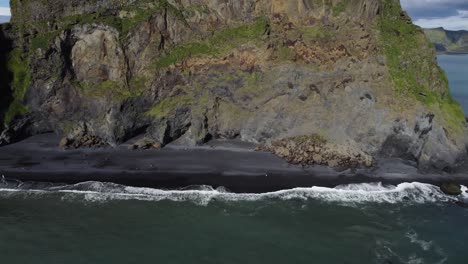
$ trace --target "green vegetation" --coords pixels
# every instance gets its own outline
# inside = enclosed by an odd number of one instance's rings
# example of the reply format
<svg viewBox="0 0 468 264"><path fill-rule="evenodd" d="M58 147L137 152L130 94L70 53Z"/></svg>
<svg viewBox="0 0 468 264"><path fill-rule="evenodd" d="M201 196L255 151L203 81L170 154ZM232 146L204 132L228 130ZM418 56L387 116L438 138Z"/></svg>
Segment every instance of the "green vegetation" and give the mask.
<svg viewBox="0 0 468 264"><path fill-rule="evenodd" d="M338 16L343 12L346 10L347 4L347 0L342 0L342 1L332 7L332 11L334 16Z"/></svg>
<svg viewBox="0 0 468 264"><path fill-rule="evenodd" d="M10 85L12 91L13 101L10 105L4 117L4 121L7 125L12 121L15 116L23 114L28 111L27 107L23 105L24 97L29 86L31 81L30 71L28 65L29 63L27 59L23 58L21 50L15 49L8 55L8 70L12 73L13 77L12 81Z"/></svg>
<svg viewBox="0 0 468 264"><path fill-rule="evenodd" d="M194 56L205 54L213 54L217 52L216 48L212 46L207 42L195 42L193 43L189 43L181 45L171 49L170 53L161 58L157 61L156 61L154 65L157 69L164 68L171 65L184 60L185 59Z"/></svg>
<svg viewBox="0 0 468 264"><path fill-rule="evenodd" d="M450 95L448 84L448 80L443 71L437 65L433 52L434 48L432 44L428 41L420 28L412 24L409 18L403 19L402 10L399 4L392 0L385 0L381 19L379 25L380 29L381 43L384 49L391 78L397 94L403 97L412 97L430 107L435 107L441 109L444 119L447 123L449 128L452 132L458 131L459 132L463 130L464 116L461 108L458 103L454 101Z"/></svg>
<svg viewBox="0 0 468 264"><path fill-rule="evenodd" d="M182 94L184 95L180 95L166 98L154 107L148 112L148 114L157 118L162 118L167 116L174 110L178 107L186 106L192 104L195 100L195 99L192 95L186 94Z"/></svg>
<svg viewBox="0 0 468 264"><path fill-rule="evenodd" d="M125 40L128 36L128 33L139 24L150 19L152 15L162 10L166 10L178 18L185 23L187 23L182 12L166 0L145 0L147 1L142 1L137 5L122 6L121 10L121 14L116 14L108 11L86 14L74 15L63 17L52 23L57 26L50 30L50 22L44 21L34 21L30 22L26 25L20 25L35 29L38 33L31 38L31 49L35 50L39 48L44 49L48 47L53 40L63 31L71 28L76 25L80 25L98 23L104 24L114 28L121 34L121 40Z"/></svg>
<svg viewBox="0 0 468 264"><path fill-rule="evenodd" d="M86 96L100 98L107 98L116 101L121 101L132 97L136 97L140 96L143 92L144 88L144 78L135 78L131 83L131 87L128 87L124 84L109 80L103 82L99 84L93 84L86 82L75 82L74 85L81 89Z"/></svg>
<svg viewBox="0 0 468 264"><path fill-rule="evenodd" d="M302 35L305 40L328 39L327 38L331 37L331 32L324 26L308 26L306 27L302 27L298 29L299 31Z"/></svg>
<svg viewBox="0 0 468 264"><path fill-rule="evenodd" d="M255 23L233 28L227 28L214 33L210 39L204 41L187 43L173 48L164 56L154 63L155 68L159 69L164 68L191 57L195 57L201 55L220 55L247 41L258 41L265 32L269 21L265 18L260 18Z"/></svg>
<svg viewBox="0 0 468 264"><path fill-rule="evenodd" d="M436 47L437 51L441 52L456 53L468 53L468 31L449 31L442 28L435 28L433 29L425 29L424 31L426 35L429 39Z"/></svg>
<svg viewBox="0 0 468 264"><path fill-rule="evenodd" d="M433 103L437 96L441 96L432 92L430 88L431 84L427 83L431 76L429 71L433 65L425 65L433 62L433 58L426 58L432 54L420 51L428 45L424 36L417 27L408 21L400 18L401 9L394 1L386 0L386 4L384 8L385 12L380 24L382 42L387 60L391 76L397 90L401 94L410 94L415 96L420 100L427 103Z"/></svg>
<svg viewBox="0 0 468 264"><path fill-rule="evenodd" d="M31 39L31 50L35 51L36 50L40 48L41 49L46 49L50 43L52 39L56 37L56 34L53 32L48 32L46 33L42 33L37 35Z"/></svg>

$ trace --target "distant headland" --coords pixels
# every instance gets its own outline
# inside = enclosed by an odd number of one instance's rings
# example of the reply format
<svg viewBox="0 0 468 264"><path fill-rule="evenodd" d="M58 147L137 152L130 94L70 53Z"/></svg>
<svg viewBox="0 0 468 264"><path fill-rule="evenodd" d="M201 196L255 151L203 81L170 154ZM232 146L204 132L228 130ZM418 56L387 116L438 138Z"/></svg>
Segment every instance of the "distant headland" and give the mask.
<svg viewBox="0 0 468 264"><path fill-rule="evenodd" d="M440 27L441 28L424 29L425 32L430 41L435 45L437 52L442 53L468 53L468 31L464 30L456 31L445 30L444 28Z"/></svg>

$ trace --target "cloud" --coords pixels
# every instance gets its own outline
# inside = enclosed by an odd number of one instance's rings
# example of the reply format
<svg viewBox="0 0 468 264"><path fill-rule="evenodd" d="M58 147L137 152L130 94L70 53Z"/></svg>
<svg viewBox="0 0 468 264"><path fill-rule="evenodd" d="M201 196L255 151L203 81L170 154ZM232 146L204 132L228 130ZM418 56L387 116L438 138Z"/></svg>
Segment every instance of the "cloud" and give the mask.
<svg viewBox="0 0 468 264"><path fill-rule="evenodd" d="M459 30L463 29L468 30L468 0L401 0L402 7L409 13L415 23L423 27L443 27L452 30Z"/></svg>
<svg viewBox="0 0 468 264"><path fill-rule="evenodd" d="M414 23L424 28L431 28L444 27L445 29L457 31L460 30L468 30L468 18L462 18L458 16L454 16L450 17L443 18L427 19L418 19L414 21Z"/></svg>
<svg viewBox="0 0 468 264"><path fill-rule="evenodd" d="M10 8L4 7L0 7L0 16L11 16Z"/></svg>

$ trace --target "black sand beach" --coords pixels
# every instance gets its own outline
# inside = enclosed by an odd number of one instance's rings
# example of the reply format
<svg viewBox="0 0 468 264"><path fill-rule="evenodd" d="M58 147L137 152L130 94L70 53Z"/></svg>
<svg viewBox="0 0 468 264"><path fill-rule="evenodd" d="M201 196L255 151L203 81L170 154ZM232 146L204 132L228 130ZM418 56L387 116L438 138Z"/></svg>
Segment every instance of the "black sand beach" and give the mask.
<svg viewBox="0 0 468 264"><path fill-rule="evenodd" d="M162 150L128 150L128 143L114 148L65 150L60 150L57 146L59 138L51 133L32 137L21 142L0 148L0 175L9 180L60 183L77 183L87 181L109 182L139 187L168 188L180 188L192 185L210 185L214 187L222 186L233 192L266 192L299 187L321 186L328 187L352 183L375 182L394 184L417 181L426 183L437 184L451 180L464 184L468 183L468 179L461 174L421 174L412 166L400 160L382 160L372 169L361 169L340 171L320 166L303 167L289 164L272 154L254 151L254 147L238 142L217 141L201 147L168 146Z"/></svg>

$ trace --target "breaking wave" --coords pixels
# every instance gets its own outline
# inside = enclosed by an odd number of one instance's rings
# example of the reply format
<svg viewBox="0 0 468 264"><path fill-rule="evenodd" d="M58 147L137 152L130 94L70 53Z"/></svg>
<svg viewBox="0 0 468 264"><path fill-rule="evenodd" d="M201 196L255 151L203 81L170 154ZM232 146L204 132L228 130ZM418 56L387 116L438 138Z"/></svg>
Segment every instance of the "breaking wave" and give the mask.
<svg viewBox="0 0 468 264"><path fill-rule="evenodd" d="M467 187L463 186L464 193L459 197L454 197L446 195L436 186L428 184L415 182L411 183L403 183L396 186L392 185L384 185L380 183L367 183L343 185L332 188L320 187L298 188L267 193L232 193L221 187L216 189L209 186L190 186L182 189L172 190L132 187L110 183L94 182L85 182L72 185L50 186L42 184L28 183L4 183L0 187L0 196L19 196L60 194L62 200L73 199L83 199L88 202L102 202L114 200L172 201L179 202L193 202L200 205L206 205L214 201L250 201L273 200L319 200L329 202L337 202L354 204L365 203L402 203L454 202L462 200L468 200Z"/></svg>

